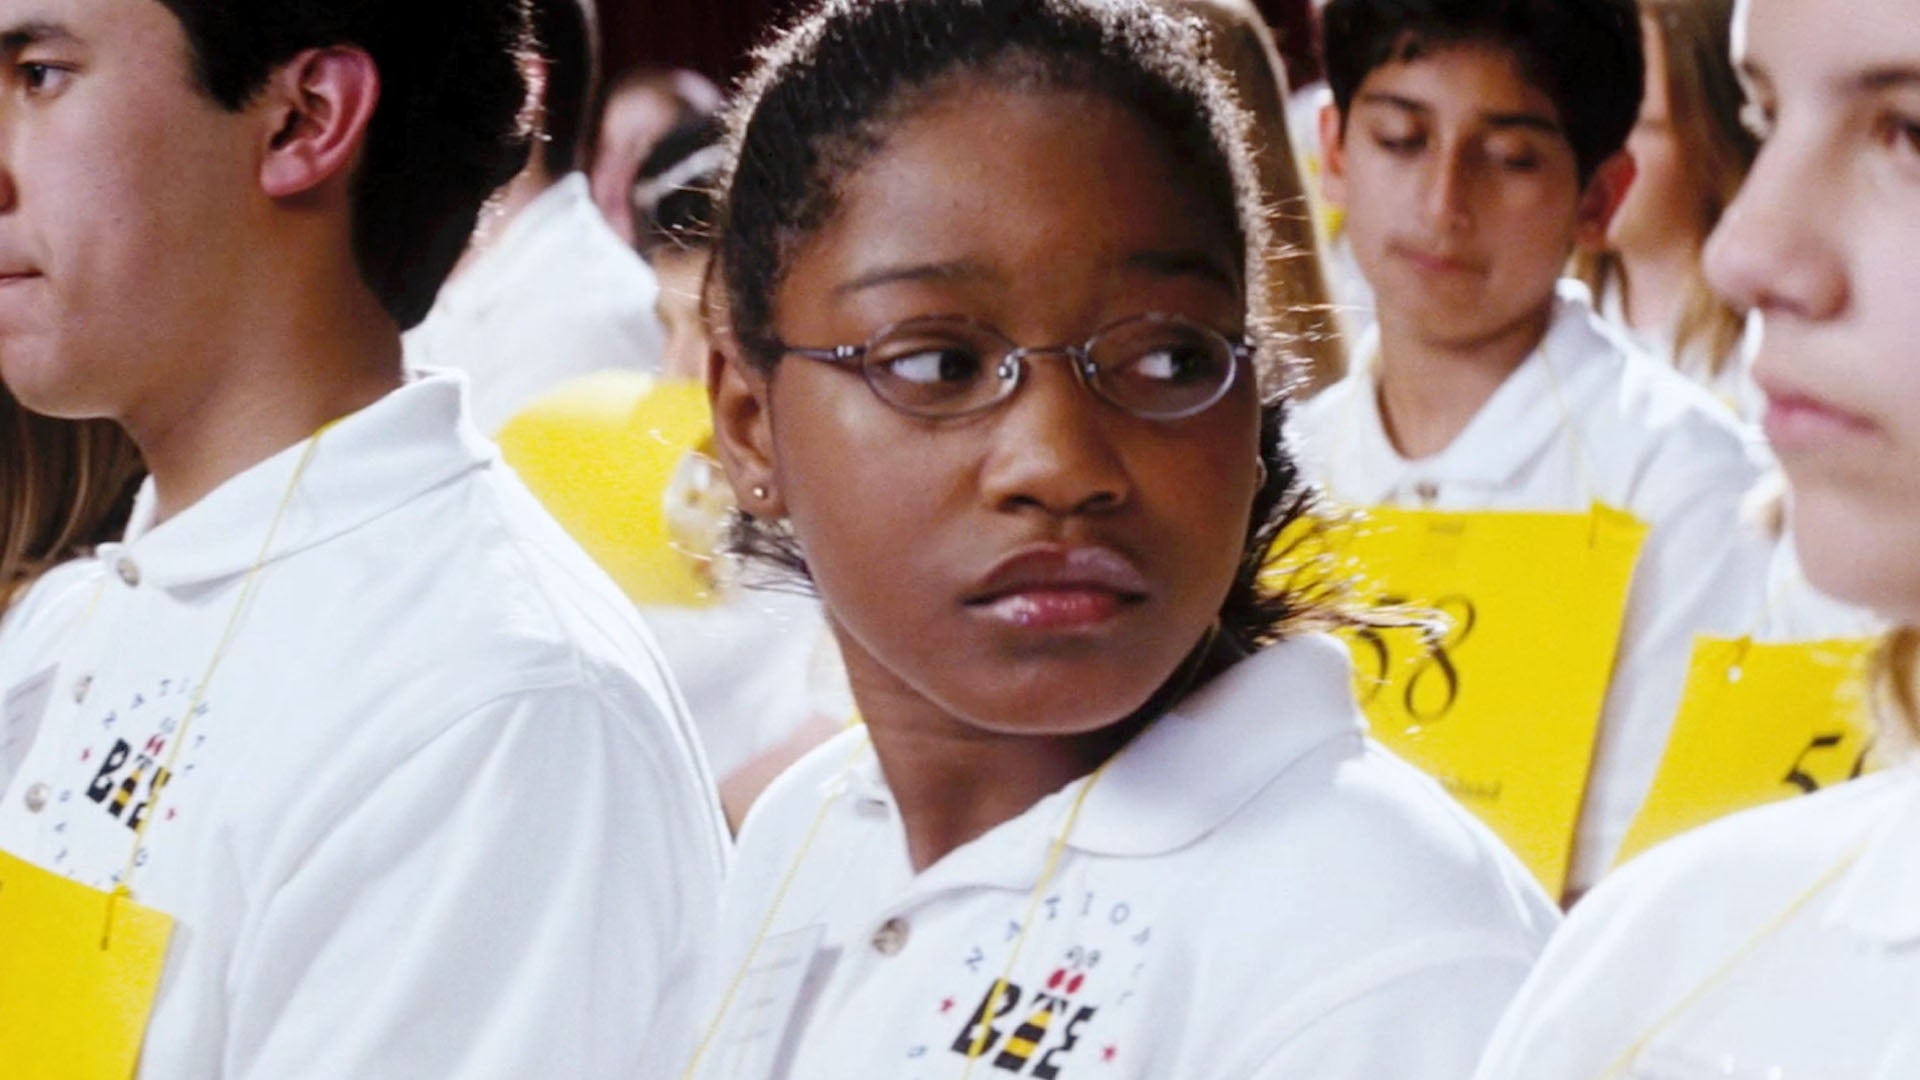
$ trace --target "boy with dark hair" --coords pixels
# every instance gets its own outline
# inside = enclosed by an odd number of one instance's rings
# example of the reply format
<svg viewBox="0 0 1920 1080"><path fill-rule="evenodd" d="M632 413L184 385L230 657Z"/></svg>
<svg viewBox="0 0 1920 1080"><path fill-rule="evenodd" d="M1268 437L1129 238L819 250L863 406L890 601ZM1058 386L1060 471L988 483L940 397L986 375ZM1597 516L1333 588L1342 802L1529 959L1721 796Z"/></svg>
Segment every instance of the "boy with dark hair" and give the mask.
<svg viewBox="0 0 1920 1080"><path fill-rule="evenodd" d="M671 690L623 599L537 508L468 419L457 378L402 375L400 331L422 316L490 191L522 167L526 8L517 0L62 0L0 0L0 377L26 406L55 416L111 418L133 437L151 470L124 540L45 576L0 625L0 891L62 879L170 916L174 926L148 1021L131 1032L144 1076L664 1076L689 1025L671 988L696 965L724 855L712 794Z"/></svg>
<svg viewBox="0 0 1920 1080"><path fill-rule="evenodd" d="M1326 66L1335 101L1321 122L1328 196L1344 206L1354 254L1377 299L1378 326L1348 378L1302 408L1295 423L1317 478L1337 499L1358 505L1406 505L1458 512L1526 511L1583 514L1600 503L1651 527L1620 581L1632 580L1621 610L1619 593L1592 611L1570 601L1530 635L1536 653L1472 660L1483 680L1528 669L1558 671L1567 627L1624 618L1615 653L1592 655L1598 740L1568 750L1581 768L1561 780L1584 798L1573 833L1568 893L1576 896L1606 871L1653 779L1681 691L1694 633L1746 633L1759 616L1767 544L1739 522L1738 506L1759 471L1731 417L1682 378L1639 354L1596 318L1584 290L1559 280L1575 244L1598 243L1633 174L1623 143L1637 116L1644 64L1633 0L1333 0L1323 16ZM1526 560L1508 560L1516 591L1565 591L1590 553L1569 552L1569 574L1515 587L1554 556L1528 544ZM1501 718L1516 729L1540 719L1530 714Z"/></svg>
<svg viewBox="0 0 1920 1080"><path fill-rule="evenodd" d="M544 145L504 190L473 238L469 255L438 299L429 318L406 338L410 366L455 368L471 379L474 416L490 435L541 394L573 378L609 370L652 372L660 367L665 338L653 310L659 284L648 266L611 228L594 203L584 168L597 86L599 40L593 0L531 0L536 53L525 65L531 92L527 104Z"/></svg>

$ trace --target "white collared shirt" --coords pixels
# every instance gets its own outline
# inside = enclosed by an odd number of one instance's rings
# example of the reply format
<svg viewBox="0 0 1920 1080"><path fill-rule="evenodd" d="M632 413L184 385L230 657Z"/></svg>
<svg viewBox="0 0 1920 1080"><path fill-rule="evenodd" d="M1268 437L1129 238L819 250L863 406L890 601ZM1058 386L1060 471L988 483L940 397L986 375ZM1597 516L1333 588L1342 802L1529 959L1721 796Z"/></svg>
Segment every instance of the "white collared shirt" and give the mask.
<svg viewBox="0 0 1920 1080"><path fill-rule="evenodd" d="M1010 977L1016 991L974 1076L1308 1080L1460 1080L1558 915L1521 865L1432 782L1364 738L1343 648L1322 636L1284 642L1240 663L1147 729L1092 787ZM821 808L820 825L758 954L808 973L797 996L772 994L760 974L746 980L699 1076L944 1080L961 1075L969 1023L1002 970L1061 823L1084 778L915 874L895 803L862 732L849 731L802 760L770 789L747 818L723 909L719 983L736 973ZM757 1073L731 1072L742 1049L763 1049L780 1064Z"/></svg>
<svg viewBox="0 0 1920 1080"><path fill-rule="evenodd" d="M1634 1063L1615 1075L1636 1080L1730 1077L1739 1080L1909 1080L1920 1073L1920 767L1911 763L1807 797L1748 811L1689 833L1635 861L1578 905L1501 1027L1478 1074L1479 1080L1596 1080L1623 1058Z"/></svg>
<svg viewBox="0 0 1920 1080"><path fill-rule="evenodd" d="M573 172L533 200L501 228L499 236L443 287L428 318L405 336L408 367L465 370L472 381L471 410L482 431L493 433L538 396L577 376L609 369L658 371L666 339L655 313L658 282L647 264L611 230L592 201L586 176Z"/></svg>
<svg viewBox="0 0 1920 1080"><path fill-rule="evenodd" d="M0 848L92 887L112 887L133 847L132 821L164 790L132 885L136 900L173 916L177 925L144 1049L142 1075L154 1079L667 1077L694 1021L682 987L703 959L726 850L715 804L677 702L628 603L543 512L464 415L462 380L442 374L418 379L326 431L289 499L304 443L249 469L158 526L149 488L125 539L45 577L8 617L0 636L0 748ZM283 498L287 512L198 716L180 725ZM155 784L175 739L182 739L173 776Z"/></svg>
<svg viewBox="0 0 1920 1080"><path fill-rule="evenodd" d="M1675 371L1635 351L1593 313L1583 285L1563 281L1549 329L1540 346L1501 385L1445 451L1412 462L1400 456L1385 431L1378 405L1375 345L1347 378L1299 408L1291 424L1307 476L1342 504L1426 506L1451 510L1550 510L1585 512L1595 500L1628 512L1651 527L1634 573L1622 635L1576 839L1569 886L1576 891L1592 886L1610 866L1654 778L1680 698L1695 633L1738 637L1755 632L1761 622L1773 542L1742 520L1742 501L1764 468L1728 411Z"/></svg>

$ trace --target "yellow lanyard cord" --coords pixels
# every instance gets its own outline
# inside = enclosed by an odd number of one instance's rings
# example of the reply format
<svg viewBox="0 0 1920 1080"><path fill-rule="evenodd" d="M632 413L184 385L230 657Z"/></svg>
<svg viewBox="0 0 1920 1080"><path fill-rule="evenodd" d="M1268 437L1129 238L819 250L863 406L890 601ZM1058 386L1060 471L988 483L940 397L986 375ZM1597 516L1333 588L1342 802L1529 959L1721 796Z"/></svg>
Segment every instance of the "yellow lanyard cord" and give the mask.
<svg viewBox="0 0 1920 1080"><path fill-rule="evenodd" d="M1767 941L1791 922L1814 900L1846 873L1863 856L1867 845L1862 844L1826 871L1730 955L1687 994L1657 1017L1654 1022L1599 1074L1596 1080L1614 1080L1625 1075L1655 1039L1720 985Z"/></svg>
<svg viewBox="0 0 1920 1080"><path fill-rule="evenodd" d="M987 1039L1001 1000L1010 983L1011 976L1037 917L1038 910L1052 881L1088 796L1118 753L1094 771L1076 795L1062 826L1053 839L1041 874L1030 896L1025 915L1001 974L993 984L981 1016L979 1029L970 1043L960 1080L971 1078L974 1063L985 1053Z"/></svg>
<svg viewBox="0 0 1920 1080"><path fill-rule="evenodd" d="M868 738L862 737L841 769L811 822L795 855L777 887L746 954L730 981L683 1074L683 1080L693 1080L702 1061L722 1027L760 949L763 945L794 882L835 803L843 792L847 778L870 743Z"/></svg>
<svg viewBox="0 0 1920 1080"><path fill-rule="evenodd" d="M320 428L309 441L294 470L264 537L258 554L247 572L240 594L230 613L218 643L202 677L196 685L173 738L164 767L165 775L172 776L193 719L204 702L208 688L234 640L243 615L255 595L274 540L301 480L313 458L323 436L332 424ZM112 894L117 898L132 898L131 884L148 829L159 815L158 810L168 785L162 784L151 792L149 809L134 828L134 839L125 868Z"/></svg>
<svg viewBox="0 0 1920 1080"><path fill-rule="evenodd" d="M793 859L777 887L744 959L733 975L682 1076L684 1080L693 1080L725 1021L738 994L834 804L844 792L844 781L870 743L861 739L810 824ZM973 1064L984 1052L986 1038L993 1017L1036 918L1037 911L1056 872L1089 793L1113 760L1111 756L1080 786L1062 826L1052 840L1043 870L1030 896L1026 913L1003 972L992 987L979 1032L974 1036L961 1077L965 1080L971 1075Z"/></svg>

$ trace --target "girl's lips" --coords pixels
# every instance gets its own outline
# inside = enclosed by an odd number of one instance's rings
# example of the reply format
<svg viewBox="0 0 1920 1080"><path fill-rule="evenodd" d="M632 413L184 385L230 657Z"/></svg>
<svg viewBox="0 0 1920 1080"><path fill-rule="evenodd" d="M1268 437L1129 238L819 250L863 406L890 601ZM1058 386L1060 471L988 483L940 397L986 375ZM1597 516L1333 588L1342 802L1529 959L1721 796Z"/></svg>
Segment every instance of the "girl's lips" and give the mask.
<svg viewBox="0 0 1920 1080"><path fill-rule="evenodd" d="M1092 628L1113 620L1127 607L1140 603L1143 598L1125 595L1101 588L1064 586L1032 589L1008 594L979 605L977 609L993 620L1024 629L1070 630Z"/></svg>
<svg viewBox="0 0 1920 1080"><path fill-rule="evenodd" d="M1862 415L1847 411L1816 397L1796 391L1767 389L1767 405L1763 426L1767 438L1778 451L1789 452L1812 449L1839 439L1856 438L1877 432L1877 425Z"/></svg>
<svg viewBox="0 0 1920 1080"><path fill-rule="evenodd" d="M1152 586L1130 560L1112 549L1100 546L1048 544L1025 547L1002 559L964 600L966 606L990 619L1010 626L1035 629L1071 629L1095 627L1116 618L1124 609L1145 602Z"/></svg>

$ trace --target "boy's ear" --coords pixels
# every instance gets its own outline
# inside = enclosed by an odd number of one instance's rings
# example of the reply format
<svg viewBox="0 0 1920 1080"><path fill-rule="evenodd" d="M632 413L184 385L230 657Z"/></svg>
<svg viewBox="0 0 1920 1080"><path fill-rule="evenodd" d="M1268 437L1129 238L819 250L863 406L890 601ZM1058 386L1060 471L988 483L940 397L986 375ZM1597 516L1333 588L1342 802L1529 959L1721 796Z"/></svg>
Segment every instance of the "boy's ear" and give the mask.
<svg viewBox="0 0 1920 1080"><path fill-rule="evenodd" d="M785 516L784 499L779 487L771 426L770 379L747 359L737 340L721 328L712 333L707 370L708 393L714 421L714 448L729 479L739 508L755 517L775 519Z"/></svg>
<svg viewBox="0 0 1920 1080"><path fill-rule="evenodd" d="M303 51L274 71L255 105L267 122L260 169L261 188L270 198L292 198L305 195L350 172L358 159L379 100L381 87L377 66L366 51L349 45Z"/></svg>
<svg viewBox="0 0 1920 1080"><path fill-rule="evenodd" d="M1329 101L1321 106L1318 116L1318 127L1322 164L1320 182L1320 192L1327 201L1336 205L1345 206L1347 198L1344 170L1344 119L1335 103Z"/></svg>
<svg viewBox="0 0 1920 1080"><path fill-rule="evenodd" d="M1601 164L1582 192L1576 220L1575 247L1584 251L1598 251L1605 247L1609 224L1624 200L1637 173L1637 166L1629 153L1623 149Z"/></svg>

